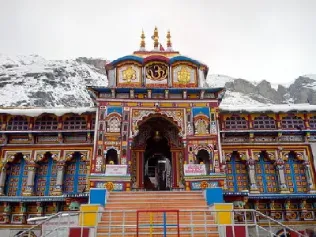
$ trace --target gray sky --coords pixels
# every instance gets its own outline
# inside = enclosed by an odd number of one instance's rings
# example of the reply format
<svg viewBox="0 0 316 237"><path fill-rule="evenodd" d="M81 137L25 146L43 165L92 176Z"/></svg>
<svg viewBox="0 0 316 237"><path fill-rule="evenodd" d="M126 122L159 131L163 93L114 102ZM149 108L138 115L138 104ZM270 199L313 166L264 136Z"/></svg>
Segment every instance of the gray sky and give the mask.
<svg viewBox="0 0 316 237"><path fill-rule="evenodd" d="M168 0L152 1L148 0L8 0L0 0L0 53L11 55L24 54L37 54L49 59L67 59L81 56L92 57L100 57L112 60L131 53L139 48L141 28L145 29L147 49L151 49L153 45L150 37L156 24L159 30L161 42L164 43L167 30L171 30L173 45L174 49L179 50L183 54L205 62L210 68L210 73L221 74L253 80L266 79L274 83L288 83L300 75L312 73L316 74L316 0Z"/></svg>

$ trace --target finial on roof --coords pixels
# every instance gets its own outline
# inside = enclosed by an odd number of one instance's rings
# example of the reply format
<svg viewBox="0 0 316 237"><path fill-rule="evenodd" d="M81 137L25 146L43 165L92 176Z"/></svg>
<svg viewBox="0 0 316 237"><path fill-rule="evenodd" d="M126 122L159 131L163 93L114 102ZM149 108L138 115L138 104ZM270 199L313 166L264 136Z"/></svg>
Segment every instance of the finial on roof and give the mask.
<svg viewBox="0 0 316 237"><path fill-rule="evenodd" d="M143 30L142 29L141 40L140 47L140 51L145 51L145 45L146 47L145 39L145 35Z"/></svg>
<svg viewBox="0 0 316 237"><path fill-rule="evenodd" d="M154 49L157 50L158 50L159 42L158 30L156 26L155 28L153 37L154 43Z"/></svg>
<svg viewBox="0 0 316 237"><path fill-rule="evenodd" d="M167 50L172 50L171 36L170 31L171 30L168 30L166 38L167 38Z"/></svg>

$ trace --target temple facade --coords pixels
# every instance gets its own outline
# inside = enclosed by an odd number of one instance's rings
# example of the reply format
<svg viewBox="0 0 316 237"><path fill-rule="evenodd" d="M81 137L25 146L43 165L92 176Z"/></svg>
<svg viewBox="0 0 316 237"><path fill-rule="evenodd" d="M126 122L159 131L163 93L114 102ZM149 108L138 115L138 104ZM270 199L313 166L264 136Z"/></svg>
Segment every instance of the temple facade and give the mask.
<svg viewBox="0 0 316 237"><path fill-rule="evenodd" d="M64 210L76 210L80 204L88 202L88 192L90 188L106 188L110 191L166 190L202 190L209 187L223 187L225 201L234 203L235 208L248 208L255 209L280 221L301 225L302 221L309 224L316 223L315 163L313 158L316 154L316 106L276 106L273 110L268 106L261 109L248 107L242 108L219 107L225 92L225 88L208 88L206 81L209 67L199 61L182 55L172 48L170 31L167 35L167 46L165 50L160 43L157 27L152 38L154 46L152 50L146 50L145 36L142 32L140 49L132 54L117 59L105 65L108 81L108 87L88 87L95 102L96 108L50 109L1 109L0 114L1 133L0 194L0 223L7 225L26 224L28 218L52 214Z"/></svg>

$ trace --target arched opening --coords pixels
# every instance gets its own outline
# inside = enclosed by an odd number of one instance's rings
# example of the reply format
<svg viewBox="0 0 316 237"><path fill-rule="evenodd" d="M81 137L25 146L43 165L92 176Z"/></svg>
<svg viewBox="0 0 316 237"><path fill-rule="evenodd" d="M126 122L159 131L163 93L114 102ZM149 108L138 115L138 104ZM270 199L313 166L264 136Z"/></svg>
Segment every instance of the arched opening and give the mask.
<svg viewBox="0 0 316 237"><path fill-rule="evenodd" d="M106 154L106 164L113 164L117 165L118 163L118 154L116 150L114 149L109 149Z"/></svg>
<svg viewBox="0 0 316 237"><path fill-rule="evenodd" d="M174 122L160 115L154 115L140 122L138 135L134 138L132 148L133 157L135 157L132 164L132 169L135 173L132 173L132 180L137 182L139 186L144 188L147 190L170 190L172 187L177 185L180 175L181 170L178 159L182 159L181 153L183 148L183 144L179 135L179 129Z"/></svg>
<svg viewBox="0 0 316 237"><path fill-rule="evenodd" d="M86 186L86 178L87 170L86 163L82 158L82 154L79 152L74 152L72 156L72 159L70 160L66 163L64 179L64 183L63 187L64 193L69 194L75 194L85 192Z"/></svg>
<svg viewBox="0 0 316 237"><path fill-rule="evenodd" d="M21 196L26 187L27 178L28 172L26 162L23 157L23 153L17 153L9 164L9 168L7 170L6 181L5 190L5 194L8 196Z"/></svg>
<svg viewBox="0 0 316 237"><path fill-rule="evenodd" d="M43 159L37 164L40 166L38 166L35 178L35 183L34 181L35 187L35 194L38 196L48 196L53 190L56 184L57 176L57 165L56 161L52 159L52 155L50 152L46 152Z"/></svg>
<svg viewBox="0 0 316 237"><path fill-rule="evenodd" d="M211 171L211 168L210 155L208 151L204 149L200 149L202 150L199 150L196 156L196 160L198 164L202 164L201 163L205 164L205 167L207 175L209 175Z"/></svg>

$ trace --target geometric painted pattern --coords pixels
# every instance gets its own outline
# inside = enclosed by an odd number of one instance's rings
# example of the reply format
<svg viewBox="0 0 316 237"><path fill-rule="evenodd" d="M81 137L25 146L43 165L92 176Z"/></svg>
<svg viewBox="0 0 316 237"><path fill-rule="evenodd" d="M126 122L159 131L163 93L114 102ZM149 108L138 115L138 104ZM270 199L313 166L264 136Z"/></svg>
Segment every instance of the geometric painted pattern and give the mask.
<svg viewBox="0 0 316 237"><path fill-rule="evenodd" d="M307 178L305 172L305 168L302 162L298 160L295 156L295 154L290 152L289 155L288 160L289 161L285 163L285 175L286 183L291 193L302 193L307 192Z"/></svg>
<svg viewBox="0 0 316 237"><path fill-rule="evenodd" d="M238 155L233 154L230 160L231 161L227 161L226 168L227 185L228 191L235 192L239 192L247 190L249 190L248 174L247 169L245 162L242 162Z"/></svg>
<svg viewBox="0 0 316 237"><path fill-rule="evenodd" d="M56 184L57 174L57 168L56 161L54 161L49 155L49 157L45 159L39 163L39 167L37 170L34 183L35 185L35 194L38 196L49 196Z"/></svg>
<svg viewBox="0 0 316 237"><path fill-rule="evenodd" d="M278 192L278 175L275 167L271 162L270 160L265 157L264 158L264 153L261 153L260 156L259 160L255 165L256 176L257 186L260 192L263 193L274 193Z"/></svg>
<svg viewBox="0 0 316 237"><path fill-rule="evenodd" d="M27 166L25 160L21 157L22 158L18 157L10 164L10 166L7 171L6 186L5 184L6 188L5 192L7 196L21 196L26 187L27 177L28 169L27 171Z"/></svg>
<svg viewBox="0 0 316 237"><path fill-rule="evenodd" d="M86 177L87 171L86 162L81 160L81 153L77 152L75 152L72 159L71 160L67 162L65 169L64 184L64 193L71 194L82 193L84 190L86 186Z"/></svg>

